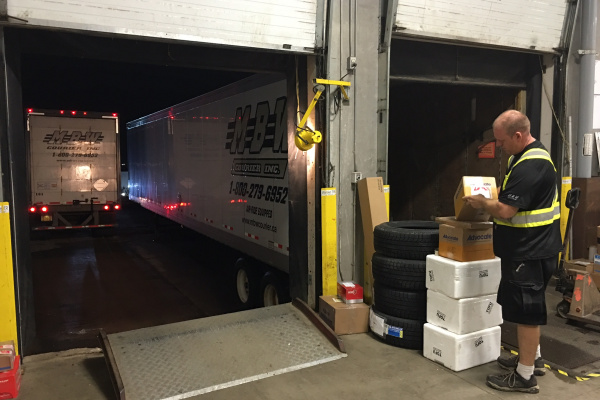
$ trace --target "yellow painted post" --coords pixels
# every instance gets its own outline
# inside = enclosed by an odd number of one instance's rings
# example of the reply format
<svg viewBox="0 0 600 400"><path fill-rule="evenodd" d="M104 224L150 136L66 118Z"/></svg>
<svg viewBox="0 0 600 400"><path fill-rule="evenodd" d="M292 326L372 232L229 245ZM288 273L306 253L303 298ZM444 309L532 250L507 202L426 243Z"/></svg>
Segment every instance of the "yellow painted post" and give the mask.
<svg viewBox="0 0 600 400"><path fill-rule="evenodd" d="M384 190L384 193L386 206L387 218L388 222L390 219L390 187L389 185L385 185L383 186Z"/></svg>
<svg viewBox="0 0 600 400"><path fill-rule="evenodd" d="M569 234L566 231L568 217L569 211L565 204L568 191L572 189L572 177L563 177L562 180L561 191L560 210L560 226L561 236L564 243L565 234ZM570 244L569 243L565 249L564 259L569 259L569 248Z"/></svg>
<svg viewBox="0 0 600 400"><path fill-rule="evenodd" d="M9 202L1 202L0 205L0 298L0 341L6 341L13 340L15 344L15 350L18 355L17 327L15 298L11 237L9 206Z"/></svg>
<svg viewBox="0 0 600 400"><path fill-rule="evenodd" d="M323 295L337 295L337 211L336 188L323 188L321 191L321 220L322 242L322 279Z"/></svg>

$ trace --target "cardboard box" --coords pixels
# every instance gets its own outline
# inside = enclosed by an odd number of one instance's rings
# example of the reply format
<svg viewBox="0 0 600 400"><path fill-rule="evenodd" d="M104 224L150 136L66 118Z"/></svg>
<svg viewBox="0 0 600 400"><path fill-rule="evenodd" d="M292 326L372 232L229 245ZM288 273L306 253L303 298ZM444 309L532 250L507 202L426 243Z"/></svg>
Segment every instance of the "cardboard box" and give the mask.
<svg viewBox="0 0 600 400"><path fill-rule="evenodd" d="M15 353L15 347L13 341L5 341L0 343L0 371L10 370L14 367Z"/></svg>
<svg viewBox="0 0 600 400"><path fill-rule="evenodd" d="M569 274L575 274L578 272L584 272L589 273L596 286L600 289L600 264L597 264L593 261L586 259L578 259L574 260L565 261L564 267Z"/></svg>
<svg viewBox="0 0 600 400"><path fill-rule="evenodd" d="M364 333L368 331L369 311L370 307L364 303L346 304L336 296L320 296L319 301L319 315L323 321L333 329L335 333L341 335L345 334Z"/></svg>
<svg viewBox="0 0 600 400"><path fill-rule="evenodd" d="M501 344L501 328L497 326L474 332L462 335L455 334L447 330L429 323L424 324L423 347L423 355L427 358L437 362L454 371L460 371L487 363L495 360L500 356Z"/></svg>
<svg viewBox="0 0 600 400"><path fill-rule="evenodd" d="M455 218L460 221L488 221L490 218L490 214L480 209L476 209L470 206L462 199L464 196L480 194L487 198L493 199L497 199L498 195L495 178L491 177L482 177L464 176L461 180L455 193L454 200Z"/></svg>
<svg viewBox="0 0 600 400"><path fill-rule="evenodd" d="M438 254L443 257L458 261L474 261L492 259L495 257L493 249L493 222L476 222L458 221L453 217L442 217L435 220L442 223L439 228L439 245Z"/></svg>
<svg viewBox="0 0 600 400"><path fill-rule="evenodd" d="M16 356L14 363L14 368L8 371L0 372L0 400L9 399L16 399L20 390L22 371L21 372L20 358Z"/></svg>
<svg viewBox="0 0 600 400"><path fill-rule="evenodd" d="M371 260L374 252L373 233L375 226L388 221L383 181L381 177L374 177L361 179L357 183L364 238L364 280L363 284L364 290L364 302L370 306L373 302L373 281Z"/></svg>
<svg viewBox="0 0 600 400"><path fill-rule="evenodd" d="M337 286L338 297L342 299L346 303L350 304L355 303L363 303L363 288L359 285L352 282L340 282Z"/></svg>

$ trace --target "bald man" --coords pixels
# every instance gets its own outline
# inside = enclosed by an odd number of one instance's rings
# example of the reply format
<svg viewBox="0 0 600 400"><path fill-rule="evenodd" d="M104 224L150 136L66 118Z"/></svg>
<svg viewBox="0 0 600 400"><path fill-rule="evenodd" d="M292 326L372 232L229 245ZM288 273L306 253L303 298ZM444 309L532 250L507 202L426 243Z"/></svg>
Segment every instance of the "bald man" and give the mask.
<svg viewBox="0 0 600 400"><path fill-rule="evenodd" d="M547 323L545 292L548 283L558 264L558 255L562 248L560 229L560 209L558 198L556 170L545 147L530 134L530 123L528 117L515 110L509 110L498 116L493 125L493 131L497 146L510 156L506 173L498 199L487 199L481 195L465 196L463 200L475 208L485 210L494 217L494 252L501 260L502 275L497 297L498 303L502 305L503 319L517 324L519 355L507 358L498 358L498 365L512 372L505 374L488 376L486 383L497 390L539 393L539 388L536 377L546 374L539 347L540 326Z"/></svg>

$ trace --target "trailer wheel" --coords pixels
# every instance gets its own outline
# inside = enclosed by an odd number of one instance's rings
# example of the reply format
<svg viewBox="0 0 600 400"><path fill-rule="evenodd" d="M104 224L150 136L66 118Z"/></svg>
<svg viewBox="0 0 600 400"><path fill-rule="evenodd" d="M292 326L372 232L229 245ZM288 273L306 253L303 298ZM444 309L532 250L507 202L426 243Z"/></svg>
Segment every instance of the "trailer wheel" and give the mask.
<svg viewBox="0 0 600 400"><path fill-rule="evenodd" d="M286 285L281 277L274 271L269 271L262 277L260 293L262 294L262 305L265 307L272 306L285 303L290 301L288 291L288 285Z"/></svg>
<svg viewBox="0 0 600 400"><path fill-rule="evenodd" d="M399 221L385 222L374 227L374 245L375 251L385 256L395 258L415 260L425 260L426 256L433 253L439 244L439 224L433 221L429 221L410 220L408 221Z"/></svg>
<svg viewBox="0 0 600 400"><path fill-rule="evenodd" d="M234 269L235 275L236 290L239 302L246 308L252 308L256 303L256 299L258 295L258 281L256 272L252 268L252 266L244 258L239 258L235 263L235 267Z"/></svg>

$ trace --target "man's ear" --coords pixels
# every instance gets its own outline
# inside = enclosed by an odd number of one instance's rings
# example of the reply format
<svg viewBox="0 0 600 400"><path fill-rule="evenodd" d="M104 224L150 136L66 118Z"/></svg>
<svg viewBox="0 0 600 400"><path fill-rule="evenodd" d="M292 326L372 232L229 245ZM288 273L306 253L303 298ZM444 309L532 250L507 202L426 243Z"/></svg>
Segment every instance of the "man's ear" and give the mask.
<svg viewBox="0 0 600 400"><path fill-rule="evenodd" d="M515 132L514 136L516 136L516 139L520 141L522 139L523 135L520 131L516 131L518 132Z"/></svg>

